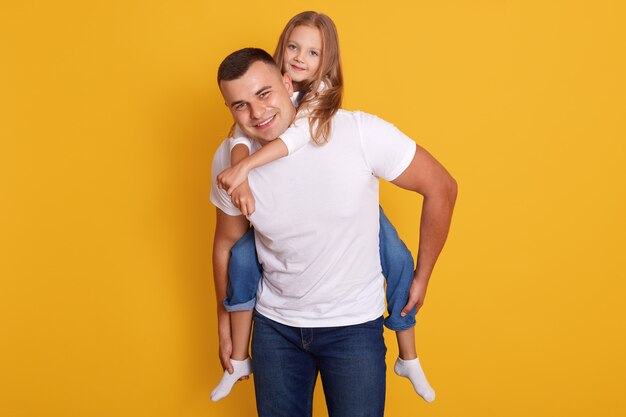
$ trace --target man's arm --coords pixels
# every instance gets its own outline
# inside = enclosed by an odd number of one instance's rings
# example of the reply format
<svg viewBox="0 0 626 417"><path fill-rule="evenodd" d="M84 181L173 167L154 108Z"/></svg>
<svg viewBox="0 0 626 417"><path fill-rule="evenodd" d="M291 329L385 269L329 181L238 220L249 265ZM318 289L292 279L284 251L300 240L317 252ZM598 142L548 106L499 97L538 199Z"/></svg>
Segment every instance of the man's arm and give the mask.
<svg viewBox="0 0 626 417"><path fill-rule="evenodd" d="M228 266L230 258L230 251L233 246L246 232L249 226L248 222L244 216L231 216L226 214L218 208L216 210L216 226L214 235L213 256L213 271L215 290L217 302L218 329L219 343L219 354L222 367L232 373L233 369L230 362L230 358L232 351L232 344L230 324L230 317L223 304L223 301L226 297L226 291L228 279Z"/></svg>
<svg viewBox="0 0 626 417"><path fill-rule="evenodd" d="M420 235L416 269L411 287L408 301L402 312L403 317L415 306L419 310L423 304L429 280L438 257L447 238L457 194L457 183L441 164L424 149L417 146L414 156L409 166L396 178L391 182L402 188L416 192L424 196L420 225Z"/></svg>

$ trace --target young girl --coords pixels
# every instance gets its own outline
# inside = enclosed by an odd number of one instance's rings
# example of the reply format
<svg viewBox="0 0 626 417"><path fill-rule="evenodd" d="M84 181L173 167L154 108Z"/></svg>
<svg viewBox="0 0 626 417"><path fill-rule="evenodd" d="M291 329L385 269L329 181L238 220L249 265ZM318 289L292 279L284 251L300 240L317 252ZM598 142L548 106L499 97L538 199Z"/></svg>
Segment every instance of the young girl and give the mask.
<svg viewBox="0 0 626 417"><path fill-rule="evenodd" d="M298 109L297 119L308 118L310 126L308 134L291 127L280 137L250 155L251 141L241 135L237 128L231 142L231 167L218 176L219 187L226 188L234 203L246 217L254 213L254 199L247 183L247 176L250 170L297 151L311 140L317 145L322 145L330 139L332 118L341 105L343 84L337 33L334 23L328 16L313 12L303 12L293 17L288 23L280 36L274 57L282 72L290 75L296 92L291 98ZM410 252L399 238L396 231L384 214L381 207L379 240L382 271L387 281L386 293L389 316L385 321L385 326L396 332L399 349L399 356L394 367L396 373L409 379L417 393L428 402L434 401L435 395L422 370L415 350L414 331L416 309L404 311L414 272L414 262ZM262 273L256 257L253 229L250 229L232 249L229 267L229 280L225 307L231 314L232 349L231 362L233 373L226 370L220 382L211 395L212 401L217 401L227 395L238 380L252 373L248 352L251 324L257 286Z"/></svg>

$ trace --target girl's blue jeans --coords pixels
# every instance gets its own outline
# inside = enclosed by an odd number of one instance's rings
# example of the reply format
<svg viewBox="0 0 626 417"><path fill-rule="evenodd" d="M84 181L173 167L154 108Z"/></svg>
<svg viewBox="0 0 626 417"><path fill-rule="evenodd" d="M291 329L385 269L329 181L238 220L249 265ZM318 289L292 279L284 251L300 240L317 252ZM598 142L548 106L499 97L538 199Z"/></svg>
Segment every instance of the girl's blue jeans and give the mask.
<svg viewBox="0 0 626 417"><path fill-rule="evenodd" d="M396 230L380 207L380 228L379 237L380 255L382 270L387 282L386 293L388 315L383 324L391 330L398 331L407 329L415 325L416 308L412 309L410 313L401 318L400 314L408 299L409 291L414 276L414 261L411 253L399 237ZM230 312L237 311L252 310L256 302L256 294L259 281L262 275L262 269L257 258L253 228L251 229L232 247L228 273L229 277L227 289L227 297L224 301L225 308Z"/></svg>

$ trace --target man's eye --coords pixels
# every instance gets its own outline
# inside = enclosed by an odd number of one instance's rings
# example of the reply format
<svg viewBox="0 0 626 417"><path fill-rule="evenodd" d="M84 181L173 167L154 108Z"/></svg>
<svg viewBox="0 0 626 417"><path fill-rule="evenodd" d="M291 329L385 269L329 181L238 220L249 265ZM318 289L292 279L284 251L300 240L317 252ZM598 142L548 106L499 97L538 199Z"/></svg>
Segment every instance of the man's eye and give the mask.
<svg viewBox="0 0 626 417"><path fill-rule="evenodd" d="M260 98L264 98L270 94L270 92L268 91L264 92L262 92L259 96Z"/></svg>
<svg viewBox="0 0 626 417"><path fill-rule="evenodd" d="M241 110L245 109L246 105L245 103L240 103L242 104L238 104L233 108L236 110Z"/></svg>

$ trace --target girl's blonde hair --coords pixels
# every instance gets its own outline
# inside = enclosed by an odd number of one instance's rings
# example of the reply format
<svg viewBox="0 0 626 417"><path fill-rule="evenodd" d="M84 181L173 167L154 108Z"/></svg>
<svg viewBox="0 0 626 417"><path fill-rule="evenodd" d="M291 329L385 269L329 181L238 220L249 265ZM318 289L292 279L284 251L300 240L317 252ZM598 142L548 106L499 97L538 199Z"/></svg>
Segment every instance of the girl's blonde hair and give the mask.
<svg viewBox="0 0 626 417"><path fill-rule="evenodd" d="M274 55L274 59L283 73L285 72L283 57L291 34L296 27L304 25L316 28L320 31L322 42L321 61L320 66L314 79L307 82L303 87L304 96L300 102L298 111L307 110L310 124L310 133L313 141L319 145L328 142L331 134L332 124L332 118L341 106L343 90L343 79L340 58L338 36L335 24L327 15L311 11L306 11L295 16L287 23L280 36Z"/></svg>

